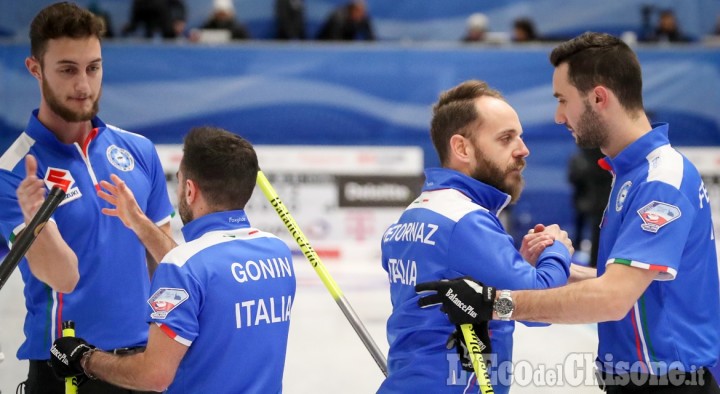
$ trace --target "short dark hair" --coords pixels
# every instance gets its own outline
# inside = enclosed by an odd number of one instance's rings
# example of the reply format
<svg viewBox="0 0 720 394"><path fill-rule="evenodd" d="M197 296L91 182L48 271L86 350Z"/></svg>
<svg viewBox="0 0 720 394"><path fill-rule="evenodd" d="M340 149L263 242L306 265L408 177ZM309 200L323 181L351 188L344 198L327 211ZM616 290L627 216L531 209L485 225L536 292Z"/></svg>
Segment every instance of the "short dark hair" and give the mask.
<svg viewBox="0 0 720 394"><path fill-rule="evenodd" d="M458 134L470 138L469 126L476 122L481 124L483 120L475 107L475 100L484 96L492 97L504 100L502 94L498 91L489 87L486 82L477 80L469 80L441 93L437 102L433 107L433 117L431 123L431 138L442 165L447 165L449 150L449 141L453 135Z"/></svg>
<svg viewBox="0 0 720 394"><path fill-rule="evenodd" d="M75 39L84 38L96 36L100 41L105 32L105 26L103 20L86 9L80 7L74 3L66 2L59 2L46 7L37 14L32 21L30 27L29 36L31 44L31 55L41 62L47 48L47 44L49 40L67 37Z"/></svg>
<svg viewBox="0 0 720 394"><path fill-rule="evenodd" d="M636 55L629 46L620 39L609 34L592 32L587 32L559 45L550 53L550 63L556 68L563 63L568 63L569 82L582 93L585 94L596 86L603 85L612 91L617 96L620 103L627 111L643 110L642 91L642 78L641 67Z"/></svg>
<svg viewBox="0 0 720 394"><path fill-rule="evenodd" d="M527 41L537 40L537 35L534 24L532 20L528 18L518 18L513 23L513 27L520 30L525 32L527 36Z"/></svg>
<svg viewBox="0 0 720 394"><path fill-rule="evenodd" d="M183 156L180 167L184 177L194 181L202 192L206 201L214 211L243 209L253 193L259 169L257 156L253 147L248 141L237 135L217 127L203 126L191 129L184 139Z"/></svg>

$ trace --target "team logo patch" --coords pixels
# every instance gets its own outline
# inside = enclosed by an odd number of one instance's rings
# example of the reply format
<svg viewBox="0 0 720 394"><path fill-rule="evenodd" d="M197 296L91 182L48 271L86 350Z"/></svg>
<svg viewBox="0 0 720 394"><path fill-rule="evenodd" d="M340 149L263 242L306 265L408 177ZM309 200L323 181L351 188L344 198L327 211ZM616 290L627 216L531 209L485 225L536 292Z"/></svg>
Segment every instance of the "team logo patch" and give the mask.
<svg viewBox="0 0 720 394"><path fill-rule="evenodd" d="M629 192L629 188L633 185L631 181L626 181L621 187L617 195L615 207L615 211L619 212L621 211L625 201Z"/></svg>
<svg viewBox="0 0 720 394"><path fill-rule="evenodd" d="M641 226L642 229L649 232L656 233L662 227L675 220L681 216L681 212L678 207L662 202L652 201L637 211L644 223Z"/></svg>
<svg viewBox="0 0 720 394"><path fill-rule="evenodd" d="M56 186L60 187L67 194L60 205L63 205L79 198L83 195L75 184L75 180L68 170L61 169L52 167L48 167L46 174L45 172L44 181L46 186L49 190Z"/></svg>
<svg viewBox="0 0 720 394"><path fill-rule="evenodd" d="M115 145L110 145L106 151L106 155L110 163L116 168L122 171L127 172L133 170L134 166L134 158L127 150L120 148Z"/></svg>
<svg viewBox="0 0 720 394"><path fill-rule="evenodd" d="M168 314L183 302L189 298L187 291L183 289L171 288L159 288L147 301L153 310L151 317L155 319L165 319Z"/></svg>

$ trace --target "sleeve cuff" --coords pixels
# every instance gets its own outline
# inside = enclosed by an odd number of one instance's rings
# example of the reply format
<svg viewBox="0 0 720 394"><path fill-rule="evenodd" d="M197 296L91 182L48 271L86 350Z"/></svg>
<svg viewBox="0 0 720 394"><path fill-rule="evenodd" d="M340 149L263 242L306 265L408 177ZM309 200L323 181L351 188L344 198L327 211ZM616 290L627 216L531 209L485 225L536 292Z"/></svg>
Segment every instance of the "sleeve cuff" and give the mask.
<svg viewBox="0 0 720 394"><path fill-rule="evenodd" d="M633 260L624 259L616 258L611 258L606 261L606 266L610 264L620 264L624 265L648 270L657 271L658 274L655 280L660 281L667 281L674 280L677 274L677 270L671 267L661 265L657 265L645 263Z"/></svg>
<svg viewBox="0 0 720 394"><path fill-rule="evenodd" d="M160 220L155 222L155 224L159 227L169 223L174 215L172 214L171 214Z"/></svg>
<svg viewBox="0 0 720 394"><path fill-rule="evenodd" d="M177 334L168 326L164 324L160 323L155 323L160 329L163 333L165 333L168 337L185 346L189 347L192 343L192 341L182 337Z"/></svg>

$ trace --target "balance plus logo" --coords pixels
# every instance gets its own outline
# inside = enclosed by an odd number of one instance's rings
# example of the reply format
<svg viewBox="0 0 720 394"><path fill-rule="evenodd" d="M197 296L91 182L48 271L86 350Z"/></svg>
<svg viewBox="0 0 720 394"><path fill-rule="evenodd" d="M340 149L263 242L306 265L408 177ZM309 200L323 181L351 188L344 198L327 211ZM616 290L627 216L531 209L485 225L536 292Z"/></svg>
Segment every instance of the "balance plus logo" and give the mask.
<svg viewBox="0 0 720 394"><path fill-rule="evenodd" d="M71 174L68 170L50 167L48 167L44 180L45 184L48 189L51 189L56 186L60 187L66 194L65 198L60 205L63 205L79 198L83 195L75 184L75 181Z"/></svg>

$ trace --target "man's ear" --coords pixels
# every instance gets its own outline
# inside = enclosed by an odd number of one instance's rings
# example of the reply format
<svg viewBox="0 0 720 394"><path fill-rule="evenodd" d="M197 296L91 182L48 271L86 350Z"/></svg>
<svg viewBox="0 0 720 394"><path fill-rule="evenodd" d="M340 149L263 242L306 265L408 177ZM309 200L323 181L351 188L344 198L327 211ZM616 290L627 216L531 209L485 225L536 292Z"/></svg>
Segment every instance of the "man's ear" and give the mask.
<svg viewBox="0 0 720 394"><path fill-rule="evenodd" d="M470 158L473 156L474 152L472 152L472 146L466 138L459 134L455 134L450 138L449 145L449 155L462 162L469 162Z"/></svg>
<svg viewBox="0 0 720 394"><path fill-rule="evenodd" d="M608 107L611 93L606 87L602 86L596 86L591 92L590 102L593 103L593 106L598 109L604 109Z"/></svg>
<svg viewBox="0 0 720 394"><path fill-rule="evenodd" d="M34 77L39 81L42 80L42 72L40 63L33 57L28 57L25 59L25 63L26 67L30 73Z"/></svg>
<svg viewBox="0 0 720 394"><path fill-rule="evenodd" d="M198 197L198 192L199 190L196 183L190 179L185 179L185 194L183 197L189 205L195 202Z"/></svg>

